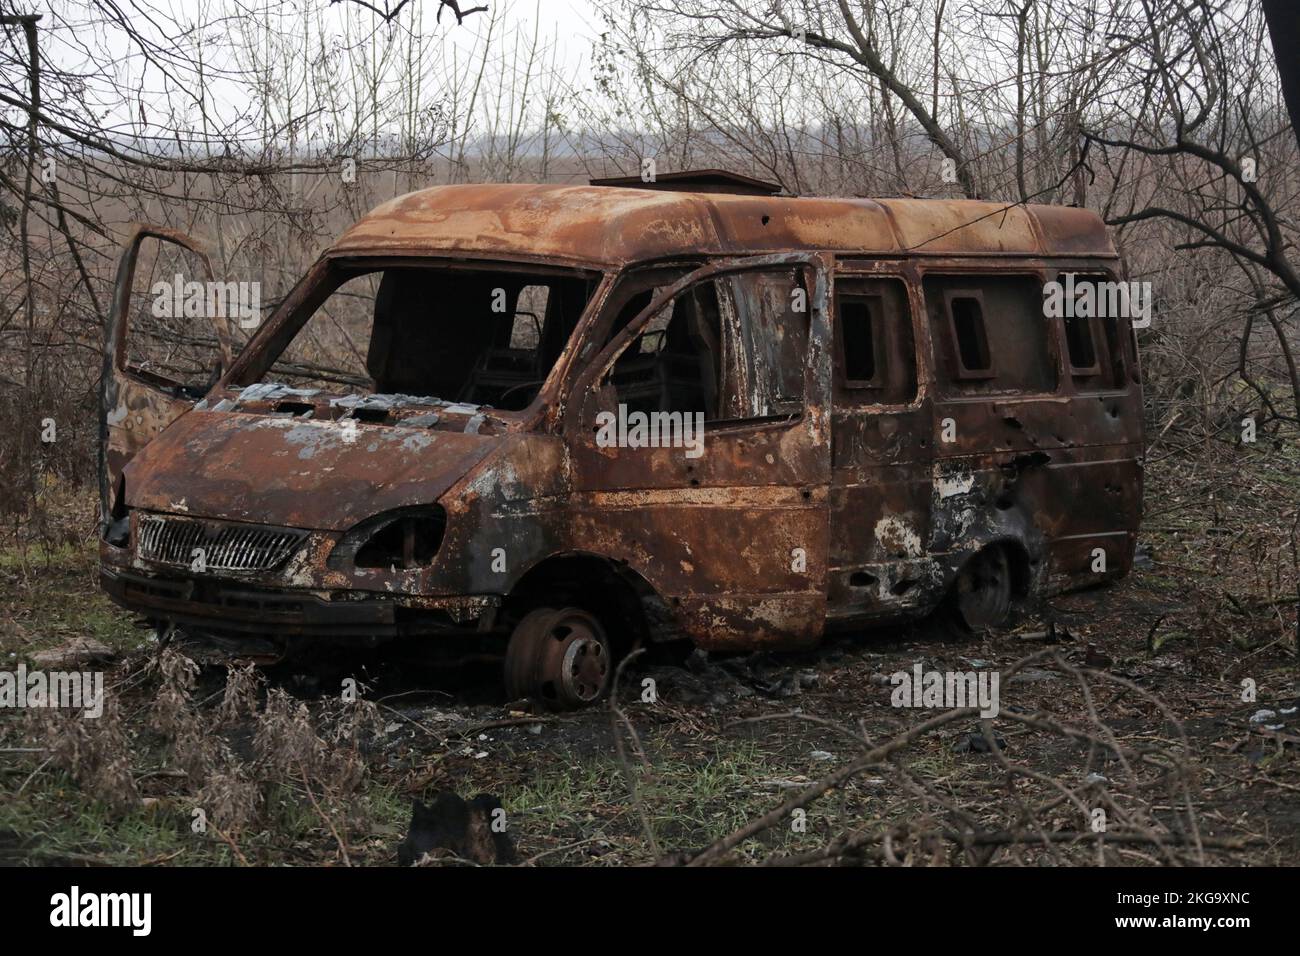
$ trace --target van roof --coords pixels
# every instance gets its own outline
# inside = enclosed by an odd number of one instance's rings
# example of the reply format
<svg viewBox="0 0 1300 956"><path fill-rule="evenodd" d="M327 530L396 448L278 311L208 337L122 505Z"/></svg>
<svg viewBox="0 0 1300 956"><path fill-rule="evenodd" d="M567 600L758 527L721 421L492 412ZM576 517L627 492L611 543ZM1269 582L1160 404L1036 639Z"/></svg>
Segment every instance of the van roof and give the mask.
<svg viewBox="0 0 1300 956"><path fill-rule="evenodd" d="M699 254L723 255L816 250L873 254L1062 256L1115 258L1116 252L1098 215L1087 209L1044 205L1021 205L969 200L782 197L593 186L490 184L440 186L409 193L380 205L346 232L331 249L331 255L445 252L601 266Z"/></svg>

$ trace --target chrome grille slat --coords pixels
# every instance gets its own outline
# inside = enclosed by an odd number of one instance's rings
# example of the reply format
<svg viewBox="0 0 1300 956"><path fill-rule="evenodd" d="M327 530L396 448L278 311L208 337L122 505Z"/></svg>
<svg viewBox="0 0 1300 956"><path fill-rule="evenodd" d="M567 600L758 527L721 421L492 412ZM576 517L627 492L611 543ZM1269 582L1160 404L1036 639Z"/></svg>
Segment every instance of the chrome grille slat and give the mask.
<svg viewBox="0 0 1300 956"><path fill-rule="evenodd" d="M243 541L232 540L227 547L231 554L229 562L232 566L240 570L247 569L251 560L257 552L259 543L263 535L255 534L247 536Z"/></svg>
<svg viewBox="0 0 1300 956"><path fill-rule="evenodd" d="M240 561L246 566L260 551L269 551L274 555L274 540L264 532L249 539L242 550Z"/></svg>
<svg viewBox="0 0 1300 956"><path fill-rule="evenodd" d="M255 547L268 550L274 554L278 549L278 542L271 536L263 534L264 539L255 543Z"/></svg>
<svg viewBox="0 0 1300 956"><path fill-rule="evenodd" d="M176 556L176 560L183 561L193 561L195 556L194 553L198 546L201 540L201 528L197 526L190 526L188 534L184 537L184 542L180 549L180 553Z"/></svg>
<svg viewBox="0 0 1300 956"><path fill-rule="evenodd" d="M137 528L137 556L147 561L189 568L196 548L202 548L206 570L247 572L271 570L288 559L305 537L307 532L295 529L274 529L167 515L146 514L139 516Z"/></svg>
<svg viewBox="0 0 1300 956"><path fill-rule="evenodd" d="M243 570L246 566L240 557L239 551L247 549L239 548L240 535L230 533L230 529L222 529L218 539L217 549L220 556L219 559L222 565L237 570Z"/></svg>

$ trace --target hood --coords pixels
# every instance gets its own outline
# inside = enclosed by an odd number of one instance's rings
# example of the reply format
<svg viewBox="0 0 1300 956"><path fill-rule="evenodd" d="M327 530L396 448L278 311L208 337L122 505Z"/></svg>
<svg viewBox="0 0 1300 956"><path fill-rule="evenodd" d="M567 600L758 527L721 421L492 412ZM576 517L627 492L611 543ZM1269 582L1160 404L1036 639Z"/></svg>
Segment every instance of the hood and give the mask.
<svg viewBox="0 0 1300 956"><path fill-rule="evenodd" d="M132 508L262 524L341 532L370 516L396 507L432 503L499 444L501 437L407 426L319 420L196 409L182 416L148 444L125 468L127 503Z"/></svg>

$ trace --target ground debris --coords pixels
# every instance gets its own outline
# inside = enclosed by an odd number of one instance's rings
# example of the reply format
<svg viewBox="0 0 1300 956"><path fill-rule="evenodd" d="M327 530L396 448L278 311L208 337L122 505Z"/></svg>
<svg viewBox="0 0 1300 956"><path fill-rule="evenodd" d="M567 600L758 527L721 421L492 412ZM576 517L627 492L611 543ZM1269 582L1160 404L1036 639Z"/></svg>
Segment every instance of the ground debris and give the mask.
<svg viewBox="0 0 1300 956"><path fill-rule="evenodd" d="M513 842L505 829L505 813L498 798L481 792L468 802L448 790L436 794L431 804L414 801L409 832L399 846L397 853L399 865L426 864L439 860L466 861L480 865L511 864L517 860Z"/></svg>
<svg viewBox="0 0 1300 956"><path fill-rule="evenodd" d="M32 664L44 668L74 668L94 664L102 664L112 660L117 656L109 647L91 638L83 637L73 639L57 647L35 652L31 656Z"/></svg>

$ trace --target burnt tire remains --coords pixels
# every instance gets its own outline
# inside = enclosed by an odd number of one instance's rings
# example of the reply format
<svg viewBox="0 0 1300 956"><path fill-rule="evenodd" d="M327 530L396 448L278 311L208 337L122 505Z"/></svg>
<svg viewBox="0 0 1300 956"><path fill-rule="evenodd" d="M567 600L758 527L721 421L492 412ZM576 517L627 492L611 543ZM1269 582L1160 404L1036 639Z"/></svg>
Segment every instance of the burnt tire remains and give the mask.
<svg viewBox="0 0 1300 956"><path fill-rule="evenodd" d="M1013 595L1013 576L1006 548L996 545L981 550L963 566L954 582L950 605L952 623L960 630L973 633L1001 626L1008 620L1012 609Z"/></svg>

